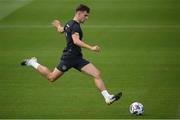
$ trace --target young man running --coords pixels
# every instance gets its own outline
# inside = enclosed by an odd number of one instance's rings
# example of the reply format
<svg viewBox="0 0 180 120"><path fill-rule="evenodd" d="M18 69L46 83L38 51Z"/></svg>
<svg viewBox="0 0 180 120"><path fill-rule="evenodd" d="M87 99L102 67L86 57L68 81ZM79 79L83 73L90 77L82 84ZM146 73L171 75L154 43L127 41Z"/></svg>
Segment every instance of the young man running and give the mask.
<svg viewBox="0 0 180 120"><path fill-rule="evenodd" d="M54 20L52 24L56 28L58 32L65 33L66 41L67 41L67 45L63 51L63 55L61 56L61 60L59 64L52 72L46 67L42 65L37 62L37 58L33 57L29 59L23 60L21 63L21 65L31 66L37 70L37 71L51 82L53 82L63 75L63 74L71 68L74 68L93 77L95 82L96 87L97 87L103 96L105 100L105 102L109 105L118 100L122 96L121 92L117 94L113 95L109 94L102 79L101 78L100 71L91 63L85 59L83 57L81 50L81 48L85 48L90 50L91 51L98 52L100 51L100 47L96 45L92 46L82 41L83 35L83 33L81 29L80 24L85 22L88 18L88 16L90 12L90 8L85 5L80 4L76 9L76 12L74 18L67 23L63 28L58 20Z"/></svg>

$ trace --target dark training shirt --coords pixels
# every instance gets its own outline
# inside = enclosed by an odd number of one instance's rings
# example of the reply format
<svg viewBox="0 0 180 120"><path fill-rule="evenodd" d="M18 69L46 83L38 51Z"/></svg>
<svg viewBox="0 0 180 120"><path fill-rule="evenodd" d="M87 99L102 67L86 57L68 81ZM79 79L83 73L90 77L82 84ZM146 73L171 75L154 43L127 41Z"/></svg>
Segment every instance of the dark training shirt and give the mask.
<svg viewBox="0 0 180 120"><path fill-rule="evenodd" d="M62 59L70 59L79 57L83 57L82 56L81 48L79 46L75 45L72 38L72 34L77 33L78 33L80 37L80 41L81 39L82 41L83 33L82 31L79 23L73 20L69 21L64 27L64 29L66 40L67 46L64 48L63 53Z"/></svg>

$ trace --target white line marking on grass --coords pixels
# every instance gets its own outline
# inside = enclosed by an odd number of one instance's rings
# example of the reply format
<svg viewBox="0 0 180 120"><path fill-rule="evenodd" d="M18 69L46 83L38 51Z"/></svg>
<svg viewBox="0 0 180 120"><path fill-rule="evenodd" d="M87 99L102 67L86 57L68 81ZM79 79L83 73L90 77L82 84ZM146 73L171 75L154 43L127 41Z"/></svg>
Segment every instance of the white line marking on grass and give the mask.
<svg viewBox="0 0 180 120"><path fill-rule="evenodd" d="M84 27L91 28L115 28L119 29L117 28L121 29L126 28L124 29L132 28L137 29L152 28L180 28L180 25L87 25Z"/></svg>
<svg viewBox="0 0 180 120"><path fill-rule="evenodd" d="M33 1L34 0L0 0L0 20L1 20L9 15L18 9L22 8L24 6Z"/></svg>
<svg viewBox="0 0 180 120"><path fill-rule="evenodd" d="M48 25L0 25L0 28L50 28L54 26Z"/></svg>
<svg viewBox="0 0 180 120"><path fill-rule="evenodd" d="M103 29L105 28L124 29L162 29L169 28L174 29L172 28L179 29L180 27L180 25L82 25L83 28L99 28ZM0 29L7 28L53 28L53 26L49 25L0 25Z"/></svg>

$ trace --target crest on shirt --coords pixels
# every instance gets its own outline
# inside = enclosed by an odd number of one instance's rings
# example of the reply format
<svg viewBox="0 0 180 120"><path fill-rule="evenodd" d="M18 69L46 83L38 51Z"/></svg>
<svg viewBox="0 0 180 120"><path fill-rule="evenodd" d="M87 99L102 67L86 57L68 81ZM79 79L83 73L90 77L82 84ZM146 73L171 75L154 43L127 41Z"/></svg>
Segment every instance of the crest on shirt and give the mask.
<svg viewBox="0 0 180 120"><path fill-rule="evenodd" d="M65 66L64 64L62 67L63 70L66 70L67 68L66 64Z"/></svg>

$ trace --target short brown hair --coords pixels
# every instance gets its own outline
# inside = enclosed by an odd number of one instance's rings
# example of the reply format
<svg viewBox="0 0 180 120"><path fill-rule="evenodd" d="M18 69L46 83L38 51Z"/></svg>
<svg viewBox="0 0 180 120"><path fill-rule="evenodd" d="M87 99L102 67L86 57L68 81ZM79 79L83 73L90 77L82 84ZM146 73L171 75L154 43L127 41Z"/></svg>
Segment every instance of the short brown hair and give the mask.
<svg viewBox="0 0 180 120"><path fill-rule="evenodd" d="M82 4L78 5L78 7L76 8L76 12L79 11L87 11L85 12L90 13L90 8L88 6Z"/></svg>

